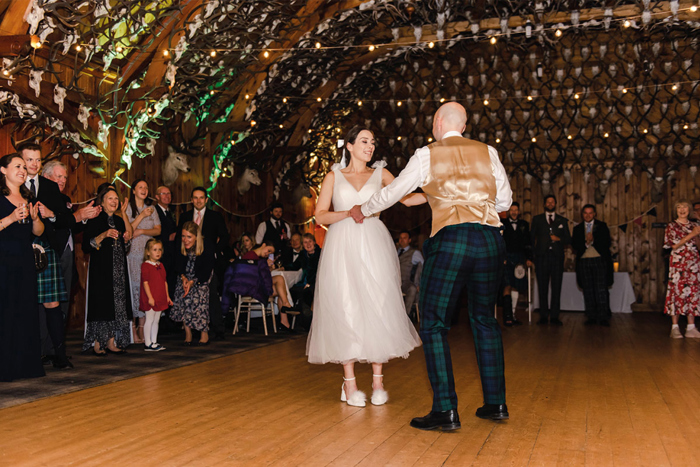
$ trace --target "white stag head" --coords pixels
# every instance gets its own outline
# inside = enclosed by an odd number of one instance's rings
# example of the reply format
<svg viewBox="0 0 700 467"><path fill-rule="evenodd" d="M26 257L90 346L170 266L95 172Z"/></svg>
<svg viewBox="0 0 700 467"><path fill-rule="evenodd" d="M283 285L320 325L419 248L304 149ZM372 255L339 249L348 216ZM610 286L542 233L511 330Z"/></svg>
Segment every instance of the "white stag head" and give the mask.
<svg viewBox="0 0 700 467"><path fill-rule="evenodd" d="M190 171L189 158L186 154L179 153L169 145L168 149L169 155L162 164L162 175L163 181L166 186L170 186L175 182L179 175L179 172L183 172L187 173Z"/></svg>
<svg viewBox="0 0 700 467"><path fill-rule="evenodd" d="M261 180L259 177L257 170L246 167L243 173L239 179L237 184L237 188L240 195L244 195L248 191L250 190L252 184L257 186L261 185Z"/></svg>

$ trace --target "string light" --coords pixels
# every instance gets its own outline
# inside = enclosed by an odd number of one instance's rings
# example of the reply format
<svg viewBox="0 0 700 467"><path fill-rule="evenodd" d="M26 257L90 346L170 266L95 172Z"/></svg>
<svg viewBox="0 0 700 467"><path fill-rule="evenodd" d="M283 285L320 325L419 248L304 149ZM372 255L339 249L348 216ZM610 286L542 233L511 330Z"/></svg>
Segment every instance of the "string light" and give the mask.
<svg viewBox="0 0 700 467"><path fill-rule="evenodd" d="M210 52L210 56L213 58L216 57L217 53L215 50L213 50Z"/></svg>
<svg viewBox="0 0 700 467"><path fill-rule="evenodd" d="M528 94L527 99L528 101L532 101L533 99L533 97L529 95Z"/></svg>
<svg viewBox="0 0 700 467"><path fill-rule="evenodd" d="M322 48L321 47L321 43L320 42L316 42L315 44L315 48L318 49Z"/></svg>
<svg viewBox="0 0 700 467"><path fill-rule="evenodd" d="M316 101L320 103L321 101L322 103L322 99L321 97L317 97Z"/></svg>
<svg viewBox="0 0 700 467"><path fill-rule="evenodd" d="M579 99L580 97L578 93L577 92L574 96L575 99Z"/></svg>
<svg viewBox="0 0 700 467"><path fill-rule="evenodd" d="M490 42L493 46L494 45L497 43L497 39L494 35L493 37L491 37Z"/></svg>
<svg viewBox="0 0 700 467"><path fill-rule="evenodd" d="M683 129L686 130L690 127L689 126L688 124L684 124Z"/></svg>
<svg viewBox="0 0 700 467"><path fill-rule="evenodd" d="M169 56L169 52L168 49L164 49L163 52L162 51L164 57L168 57Z"/></svg>
<svg viewBox="0 0 700 467"><path fill-rule="evenodd" d="M245 96L244 96L247 101L250 97L250 96L249 94L245 94Z"/></svg>
<svg viewBox="0 0 700 467"><path fill-rule="evenodd" d="M254 127L255 126L257 122L255 120L251 120L251 127Z"/></svg>
<svg viewBox="0 0 700 467"><path fill-rule="evenodd" d="M39 37L35 35L31 35L30 40L30 44L32 48L37 49L41 48L42 44L40 39Z"/></svg>
<svg viewBox="0 0 700 467"><path fill-rule="evenodd" d="M8 70L3 70L2 73L5 76L9 76L9 74Z"/></svg>
<svg viewBox="0 0 700 467"><path fill-rule="evenodd" d="M625 28L629 28L631 26L631 22L629 20L625 20L623 23L623 25Z"/></svg>
<svg viewBox="0 0 700 467"><path fill-rule="evenodd" d="M561 29L556 29L555 34L556 37L560 37L562 36L562 32Z"/></svg>
<svg viewBox="0 0 700 467"><path fill-rule="evenodd" d="M622 91L623 94L625 94L629 91L625 88L623 88Z"/></svg>
<svg viewBox="0 0 700 467"><path fill-rule="evenodd" d="M283 103L287 103L288 99L285 97L282 99Z"/></svg>
<svg viewBox="0 0 700 467"><path fill-rule="evenodd" d="M432 41L428 43L428 47L432 49L434 46L435 45L434 42L433 43Z"/></svg>
<svg viewBox="0 0 700 467"><path fill-rule="evenodd" d="M281 123L279 126L280 129L283 129L284 127L283 123L282 125Z"/></svg>
<svg viewBox="0 0 700 467"><path fill-rule="evenodd" d="M401 135L400 137L399 135L397 138L397 141L401 141L402 139Z"/></svg>
<svg viewBox="0 0 700 467"><path fill-rule="evenodd" d="M646 128L641 131L645 134L649 133L648 132L648 130Z"/></svg>
<svg viewBox="0 0 700 467"><path fill-rule="evenodd" d="M483 103L486 107L487 106L489 105L489 101L488 99L484 99Z"/></svg>
<svg viewBox="0 0 700 467"><path fill-rule="evenodd" d="M231 142L232 147L233 145L234 147L236 143L233 139Z"/></svg>
<svg viewBox="0 0 700 467"><path fill-rule="evenodd" d="M607 133L604 133L603 137L606 138L610 137L609 136L609 133L605 132Z"/></svg>
<svg viewBox="0 0 700 467"><path fill-rule="evenodd" d="M568 135L567 138L568 140L572 140L573 139L572 135Z"/></svg>
<svg viewBox="0 0 700 467"><path fill-rule="evenodd" d="M434 140L433 139L432 137L428 137L427 141L430 143Z"/></svg>
<svg viewBox="0 0 700 467"><path fill-rule="evenodd" d="M370 53L371 52L375 50L375 46L374 45L370 45L368 49L369 49Z"/></svg>
<svg viewBox="0 0 700 467"><path fill-rule="evenodd" d="M501 142L500 138L496 138L495 142L497 143L497 144Z"/></svg>
<svg viewBox="0 0 700 467"><path fill-rule="evenodd" d="M690 11L692 12L696 12L698 9L698 7L694 5L690 7Z"/></svg>
<svg viewBox="0 0 700 467"><path fill-rule="evenodd" d="M402 106L402 102L400 101L398 101L397 104L398 107L401 107Z"/></svg>
<svg viewBox="0 0 700 467"><path fill-rule="evenodd" d="M312 129L308 129L308 133L311 134L312 133Z"/></svg>
<svg viewBox="0 0 700 467"><path fill-rule="evenodd" d="M210 92L210 96L211 94L213 96L215 93L214 89L213 91L212 89Z"/></svg>
<svg viewBox="0 0 700 467"><path fill-rule="evenodd" d="M537 141L536 137L532 137L531 141L534 143Z"/></svg>
<svg viewBox="0 0 700 467"><path fill-rule="evenodd" d="M269 58L269 54L270 55L268 51L266 51L268 50L264 51L263 56L265 58Z"/></svg>
<svg viewBox="0 0 700 467"><path fill-rule="evenodd" d="M75 48L76 51L79 52L83 49L82 48L80 45L76 45Z"/></svg>
<svg viewBox="0 0 700 467"><path fill-rule="evenodd" d="M361 100L357 102L358 107L359 106L362 106L362 101Z"/></svg>
<svg viewBox="0 0 700 467"><path fill-rule="evenodd" d="M341 132L341 129L340 128L336 128L336 132L339 133Z"/></svg>
<svg viewBox="0 0 700 467"><path fill-rule="evenodd" d="M116 49L116 50L118 53L122 53L123 51L123 47L119 46Z"/></svg>
<svg viewBox="0 0 700 467"><path fill-rule="evenodd" d="M674 84L671 88L674 92L675 91L678 89L678 86Z"/></svg>

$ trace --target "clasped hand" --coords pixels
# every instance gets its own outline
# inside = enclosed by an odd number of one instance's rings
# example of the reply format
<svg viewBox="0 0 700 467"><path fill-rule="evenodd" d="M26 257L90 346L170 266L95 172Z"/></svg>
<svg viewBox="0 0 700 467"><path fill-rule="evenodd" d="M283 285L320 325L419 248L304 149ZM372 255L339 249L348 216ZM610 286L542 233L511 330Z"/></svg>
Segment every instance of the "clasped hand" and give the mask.
<svg viewBox="0 0 700 467"><path fill-rule="evenodd" d="M353 218L353 220L357 223L362 223L365 217L361 210L361 206L360 205L356 205L348 211L348 215Z"/></svg>

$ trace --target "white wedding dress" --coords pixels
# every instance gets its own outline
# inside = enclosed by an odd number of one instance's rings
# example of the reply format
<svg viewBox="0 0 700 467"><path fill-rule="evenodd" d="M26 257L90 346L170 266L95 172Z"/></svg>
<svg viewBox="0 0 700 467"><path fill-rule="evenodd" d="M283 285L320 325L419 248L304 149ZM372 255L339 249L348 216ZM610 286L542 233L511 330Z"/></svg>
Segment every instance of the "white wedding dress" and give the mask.
<svg viewBox="0 0 700 467"><path fill-rule="evenodd" d="M399 260L395 246L387 229L378 217L367 218L359 225L350 217L329 226L321 253L315 291L313 318L307 342L308 362L317 364L359 362L384 363L395 357L407 357L410 351L421 344L419 337L406 313L401 288ZM332 201L334 211L345 211L368 200L373 194L382 188L381 173L385 163L374 164L375 170L363 187L358 191L346 180L344 175L336 167Z"/></svg>

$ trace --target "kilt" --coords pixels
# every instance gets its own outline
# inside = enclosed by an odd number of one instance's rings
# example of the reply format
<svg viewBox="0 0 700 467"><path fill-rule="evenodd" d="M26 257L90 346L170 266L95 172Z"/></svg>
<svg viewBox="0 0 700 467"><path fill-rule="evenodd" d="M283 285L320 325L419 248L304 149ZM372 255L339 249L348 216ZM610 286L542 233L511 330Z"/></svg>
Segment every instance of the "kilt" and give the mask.
<svg viewBox="0 0 700 467"><path fill-rule="evenodd" d="M48 262L46 269L37 275L38 283L38 303L45 303L67 301L68 296L61 266L60 258L50 246L48 242L36 237L32 244L38 244L44 248Z"/></svg>
<svg viewBox="0 0 700 467"><path fill-rule="evenodd" d="M527 274L521 279L517 279L515 276L515 269L516 265L520 264L526 267L526 258L524 254L520 253L506 253L506 284L521 292L527 291Z"/></svg>

